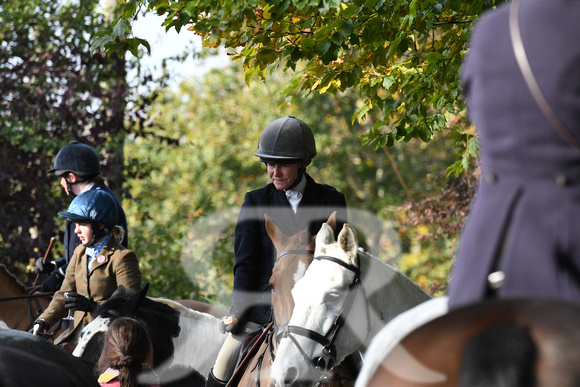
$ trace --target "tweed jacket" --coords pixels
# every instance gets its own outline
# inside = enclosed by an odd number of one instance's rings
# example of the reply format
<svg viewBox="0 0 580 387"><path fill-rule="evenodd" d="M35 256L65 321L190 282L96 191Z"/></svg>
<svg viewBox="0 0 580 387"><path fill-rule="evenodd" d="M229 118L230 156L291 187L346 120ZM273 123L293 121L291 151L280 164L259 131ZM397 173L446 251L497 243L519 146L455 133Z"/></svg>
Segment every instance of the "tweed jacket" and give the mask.
<svg viewBox="0 0 580 387"><path fill-rule="evenodd" d="M140 291L142 278L137 258L134 252L124 248L112 237L93 262L91 272L89 273L86 251L86 247L82 244L77 247L65 274L65 278L59 291L55 293L49 305L39 318L44 320L52 326L67 315L68 311L64 306L64 292L76 292L88 298L92 298L99 305L105 302L120 285L124 286L127 291ZM93 320L89 312L75 311L73 328L65 332L56 340L55 344L68 339L74 333Z"/></svg>
<svg viewBox="0 0 580 387"><path fill-rule="evenodd" d="M263 324L271 319L271 293L268 285L277 257L280 252L276 252L265 228L265 213L269 215L277 226L287 235L292 235L309 227L311 235L317 234L323 222L327 221L332 212L337 211L337 234L342 229L342 225L347 222L346 201L344 195L329 185L316 183L309 175L305 174L307 181L304 193L296 214L293 211L284 191L278 191L272 182L265 187L247 193L239 215L235 230L235 240L234 245L236 261L234 268L233 304L252 305L247 316L248 320L256 323Z"/></svg>
<svg viewBox="0 0 580 387"><path fill-rule="evenodd" d="M569 144L551 124L541 111L526 84L515 57L509 30L509 13L511 1L481 16L473 31L461 78L470 116L479 133L480 144L481 180L461 240L449 288L450 304L452 308L489 298L488 274L501 271L505 276L503 284L495 293L499 298L529 297L546 297L580 301L580 151ZM518 17L522 40L530 65L545 98L576 139L580 139L580 44L580 1L554 0L521 0Z"/></svg>

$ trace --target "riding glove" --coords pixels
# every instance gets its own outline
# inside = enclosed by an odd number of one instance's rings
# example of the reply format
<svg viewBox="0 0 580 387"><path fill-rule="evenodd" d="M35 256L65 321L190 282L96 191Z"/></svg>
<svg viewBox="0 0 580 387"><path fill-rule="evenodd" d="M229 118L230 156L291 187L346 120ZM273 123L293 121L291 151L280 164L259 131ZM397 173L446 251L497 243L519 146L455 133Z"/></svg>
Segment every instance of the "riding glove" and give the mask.
<svg viewBox="0 0 580 387"><path fill-rule="evenodd" d="M86 297L75 292L66 292L64 295L65 308L77 310L82 311L91 312L95 309L96 305L95 301Z"/></svg>
<svg viewBox="0 0 580 387"><path fill-rule="evenodd" d="M229 313L221 322L220 327L220 331L223 333L229 332L233 334L237 334L242 330L246 323L247 306L241 303L234 303L231 308Z"/></svg>
<svg viewBox="0 0 580 387"><path fill-rule="evenodd" d="M32 334L35 335L39 335L46 332L49 327L48 323L44 320L38 320L33 326L32 330Z"/></svg>
<svg viewBox="0 0 580 387"><path fill-rule="evenodd" d="M41 257L36 260L34 267L34 272L38 274L50 274L54 272L57 268L55 264L52 262L46 261L45 263L43 257Z"/></svg>

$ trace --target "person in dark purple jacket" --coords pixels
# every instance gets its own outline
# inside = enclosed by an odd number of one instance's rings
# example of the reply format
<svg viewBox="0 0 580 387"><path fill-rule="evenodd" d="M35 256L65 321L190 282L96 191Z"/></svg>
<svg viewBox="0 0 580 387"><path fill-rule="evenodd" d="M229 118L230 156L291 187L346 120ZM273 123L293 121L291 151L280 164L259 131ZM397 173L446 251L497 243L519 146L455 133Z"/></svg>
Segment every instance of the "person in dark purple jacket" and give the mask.
<svg viewBox="0 0 580 387"><path fill-rule="evenodd" d="M268 285L279 252L276 251L265 229L265 214L269 215L277 226L287 235L292 235L309 227L311 235L317 234L322 224L336 211L337 234L347 220L346 201L344 195L329 185L316 183L306 172L306 168L317 154L313 133L307 124L292 116L287 116L275 120L266 126L261 135L255 156L265 163L271 183L262 188L246 193L236 226L234 247L235 251L234 281L232 306L228 315L222 322L222 331L230 333L209 376L206 386L224 386L229 378L227 370L235 345L254 327L265 324L272 320L271 290Z"/></svg>
<svg viewBox="0 0 580 387"><path fill-rule="evenodd" d="M482 15L473 31L461 78L469 113L479 133L481 149L481 176L479 188L462 235L449 287L449 302L452 309L489 298L542 297L580 301L580 151L573 144L580 139L580 0L524 0L504 4ZM555 114L566 127L569 138L544 113L524 77L512 45L520 37L527 60L541 92Z"/></svg>
<svg viewBox="0 0 580 387"><path fill-rule="evenodd" d="M128 249L128 231L125 213L119 200L110 188L106 186L101 174L100 162L96 151L88 145L76 141L72 141L58 152L54 161L54 167L46 172L57 177L66 194L74 197L85 191L93 189L101 189L111 195L117 205L117 209L119 216L119 225L126 231L121 245ZM60 289L68 265L73 255L75 249L80 243L78 237L74 231L75 223L67 219L65 227L64 242L65 255L57 260L44 262L42 257L36 260L34 269L35 273L45 273L50 275L42 284L42 290L46 292L54 292Z"/></svg>

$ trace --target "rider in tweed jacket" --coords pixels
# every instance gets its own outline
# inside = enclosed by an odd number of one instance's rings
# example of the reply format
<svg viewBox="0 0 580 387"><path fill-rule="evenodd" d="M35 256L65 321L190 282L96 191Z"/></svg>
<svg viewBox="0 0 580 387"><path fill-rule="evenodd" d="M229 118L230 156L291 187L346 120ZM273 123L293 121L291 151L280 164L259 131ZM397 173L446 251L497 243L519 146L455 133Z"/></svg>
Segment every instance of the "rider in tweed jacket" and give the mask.
<svg viewBox="0 0 580 387"><path fill-rule="evenodd" d="M91 313L101 304L105 302L121 284L129 291L140 291L142 277L139 267L138 260L134 252L126 249L119 242L123 236L122 229L116 225L117 219L116 205L114 200L107 192L98 189L84 192L75 198L67 211L58 214L77 223L75 231L79 235L82 244L77 247L67 268L62 286L55 294L50 304L37 320L32 332L37 334L46 330L67 315L68 310L74 310L74 325L55 340L55 345L63 342L76 343L81 328L93 320ZM80 230L84 226L90 229L89 236L84 235Z"/></svg>

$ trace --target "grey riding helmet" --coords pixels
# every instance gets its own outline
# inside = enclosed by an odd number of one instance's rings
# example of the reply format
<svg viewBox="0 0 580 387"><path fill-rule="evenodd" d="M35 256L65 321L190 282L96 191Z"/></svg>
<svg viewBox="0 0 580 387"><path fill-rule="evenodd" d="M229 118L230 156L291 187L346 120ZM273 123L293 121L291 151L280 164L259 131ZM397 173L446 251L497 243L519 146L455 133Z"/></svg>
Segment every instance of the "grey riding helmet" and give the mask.
<svg viewBox="0 0 580 387"><path fill-rule="evenodd" d="M59 151L54 161L54 168L46 172L49 173L54 173L56 177L60 177L67 173L72 172L81 177L95 175L101 173L101 168L98 156L95 150L90 146L74 140Z"/></svg>
<svg viewBox="0 0 580 387"><path fill-rule="evenodd" d="M59 215L78 223L103 223L110 231L118 222L118 212L116 202L109 193L100 189L93 189L83 192L74 198L66 212L58 212Z"/></svg>
<svg viewBox="0 0 580 387"><path fill-rule="evenodd" d="M275 120L266 126L260 137L258 145L258 149L254 154L263 162L270 162L274 163L287 162L298 162L309 161L315 157L317 153L313 133L309 126L301 120L293 116L287 116Z"/></svg>

